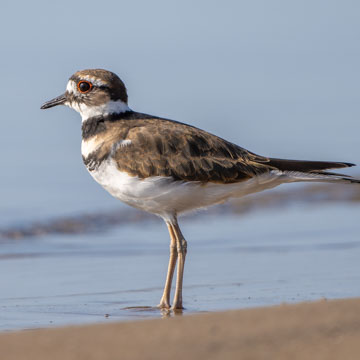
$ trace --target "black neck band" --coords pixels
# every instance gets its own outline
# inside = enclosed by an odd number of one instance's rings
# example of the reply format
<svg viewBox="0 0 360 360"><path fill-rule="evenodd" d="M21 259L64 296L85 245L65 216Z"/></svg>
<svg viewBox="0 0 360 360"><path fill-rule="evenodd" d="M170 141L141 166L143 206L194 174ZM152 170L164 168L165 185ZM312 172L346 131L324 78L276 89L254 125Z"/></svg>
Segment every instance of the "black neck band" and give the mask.
<svg viewBox="0 0 360 360"><path fill-rule="evenodd" d="M83 122L82 127L82 138L84 139L88 139L88 138L93 136L106 130L105 122L108 121L110 122L128 118L130 118L133 111L125 111L127 112L109 114L104 116L102 115L92 117Z"/></svg>

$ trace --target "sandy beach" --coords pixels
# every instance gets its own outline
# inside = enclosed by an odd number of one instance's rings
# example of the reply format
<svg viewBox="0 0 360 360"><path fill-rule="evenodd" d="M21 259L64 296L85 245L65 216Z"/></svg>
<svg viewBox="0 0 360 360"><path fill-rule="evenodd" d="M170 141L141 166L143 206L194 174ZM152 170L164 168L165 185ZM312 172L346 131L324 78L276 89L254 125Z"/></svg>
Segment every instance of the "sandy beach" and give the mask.
<svg viewBox="0 0 360 360"><path fill-rule="evenodd" d="M311 303L307 303L213 313L208 313L131 322L33 330L0 334L0 346L1 358L6 360L79 359L89 360L118 359L278 359L358 359L360 351L360 298L328 301L324 300Z"/></svg>

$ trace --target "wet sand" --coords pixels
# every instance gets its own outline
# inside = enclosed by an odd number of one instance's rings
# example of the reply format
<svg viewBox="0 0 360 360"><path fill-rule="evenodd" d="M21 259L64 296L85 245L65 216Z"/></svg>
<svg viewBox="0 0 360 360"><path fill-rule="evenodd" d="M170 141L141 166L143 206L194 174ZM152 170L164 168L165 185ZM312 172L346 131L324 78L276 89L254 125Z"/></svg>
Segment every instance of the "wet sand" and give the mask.
<svg viewBox="0 0 360 360"><path fill-rule="evenodd" d="M9 360L76 359L96 360L111 359L188 359L301 359L343 359L357 359L360 352L360 298L352 299L314 302L253 309L229 311L220 313L209 313L124 323L116 323L85 326L35 330L1 334L0 339L1 358Z"/></svg>

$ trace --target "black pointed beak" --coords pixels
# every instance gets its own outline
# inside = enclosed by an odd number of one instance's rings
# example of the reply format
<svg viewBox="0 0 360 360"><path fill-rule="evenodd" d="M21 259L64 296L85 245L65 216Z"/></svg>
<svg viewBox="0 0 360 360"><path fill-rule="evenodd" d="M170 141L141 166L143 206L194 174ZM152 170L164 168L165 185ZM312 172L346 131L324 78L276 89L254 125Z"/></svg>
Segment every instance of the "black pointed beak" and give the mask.
<svg viewBox="0 0 360 360"><path fill-rule="evenodd" d="M41 107L41 109L46 109L59 105L63 105L66 101L66 95L64 94L61 95L51 100L44 103Z"/></svg>

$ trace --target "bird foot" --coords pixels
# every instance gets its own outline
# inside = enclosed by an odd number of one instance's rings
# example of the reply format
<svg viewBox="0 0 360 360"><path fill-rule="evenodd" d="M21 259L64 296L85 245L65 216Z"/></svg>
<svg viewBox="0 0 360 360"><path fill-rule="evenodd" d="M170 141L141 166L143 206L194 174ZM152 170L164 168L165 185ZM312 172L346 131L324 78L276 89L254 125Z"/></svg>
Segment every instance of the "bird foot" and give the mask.
<svg viewBox="0 0 360 360"><path fill-rule="evenodd" d="M170 309L170 306L169 301L162 299L161 300L158 306L157 307L161 309Z"/></svg>

